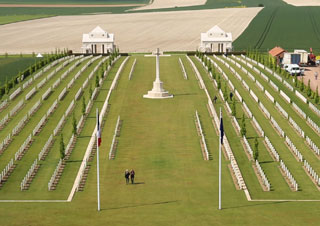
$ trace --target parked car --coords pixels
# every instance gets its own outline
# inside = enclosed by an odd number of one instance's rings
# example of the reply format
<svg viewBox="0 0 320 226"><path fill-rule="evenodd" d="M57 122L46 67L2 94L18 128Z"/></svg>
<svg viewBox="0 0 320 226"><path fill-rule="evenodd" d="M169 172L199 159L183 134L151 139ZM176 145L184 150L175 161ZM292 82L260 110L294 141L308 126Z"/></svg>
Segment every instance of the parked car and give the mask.
<svg viewBox="0 0 320 226"><path fill-rule="evenodd" d="M290 75L300 75L302 72L301 67L300 69L299 65L295 64L286 64L285 63L284 68ZM303 72L304 74L304 69Z"/></svg>

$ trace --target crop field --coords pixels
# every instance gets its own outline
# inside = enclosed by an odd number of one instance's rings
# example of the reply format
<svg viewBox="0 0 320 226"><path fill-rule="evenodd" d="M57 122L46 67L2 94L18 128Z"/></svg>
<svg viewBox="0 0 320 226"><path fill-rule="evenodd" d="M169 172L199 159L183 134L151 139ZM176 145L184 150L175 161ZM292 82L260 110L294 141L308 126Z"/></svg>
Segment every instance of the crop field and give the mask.
<svg viewBox="0 0 320 226"><path fill-rule="evenodd" d="M0 0L0 4L92 4L90 5L99 4L107 4L105 5L112 4L145 4L149 2L148 0L92 0L94 1L86 0Z"/></svg>
<svg viewBox="0 0 320 226"><path fill-rule="evenodd" d="M155 76L155 58L139 54L114 58L103 56L69 56L52 63L44 73L36 72L9 93L10 97L21 87L21 91L2 108L0 114L1 129L0 134L0 172L9 164L9 169L0 180L0 216L2 225L102 225L210 225L214 224L261 225L316 225L320 218L318 212L320 205L319 184L317 179L320 172L319 161L320 154L315 147L320 147L319 134L314 127L319 125L318 104L311 109L288 85L288 81L275 75L273 71L243 56L199 56L174 55L160 58L160 74L165 89L175 96L171 99L159 100L145 99L141 97L150 90ZM222 210L218 210L218 156L219 138L217 122L220 108L223 115L225 135L222 162ZM101 212L97 211L97 190L95 134L96 118L96 108L100 109L100 117L102 124L102 143L100 149L100 174ZM124 169L134 169L136 173L135 184L125 185ZM258 142L258 161L261 171L257 167L250 150L256 151L255 142ZM65 156L61 162L61 133L63 137ZM245 121L246 134L243 138L237 128L238 124L242 129ZM234 94L232 101L229 96L230 91ZM209 65L210 74L204 64ZM10 140L4 139L11 133ZM212 103L216 95L217 101Z"/></svg>
<svg viewBox="0 0 320 226"><path fill-rule="evenodd" d="M218 9L198 11L189 11L152 13L118 14L56 17L39 20L29 21L2 26L0 26L0 40L4 40L0 43L0 51L11 53L48 52L52 51L52 45L61 49L67 48L77 53L81 52L81 40L83 33L88 33L98 25L109 33L115 34L115 44L120 47L121 52L150 52L158 47L165 51L195 51L200 42L200 33L209 30L213 25L217 24L227 31L232 32L234 38L238 37L246 28L261 9L262 8L250 8L246 9L231 8L227 9ZM25 34L22 43L21 32ZM158 38L154 38L156 33Z"/></svg>
<svg viewBox="0 0 320 226"><path fill-rule="evenodd" d="M20 57L19 55L16 56L7 56L9 57L1 56L0 59L0 85L3 85L6 81L6 80L10 81L12 77L16 76L19 72L21 72L36 62L37 62L38 58L34 57L30 56L32 55Z"/></svg>
<svg viewBox="0 0 320 226"><path fill-rule="evenodd" d="M209 0L203 5L184 7L179 7L163 9L143 10L143 12L181 11L190 10L198 10L222 8L255 7L260 6L264 6L263 10L256 16L242 35L234 41L234 48L236 51L251 48L259 49L261 51L266 51L277 45L289 50L298 49L309 49L311 46L315 52L320 52L318 45L320 37L319 23L320 7L314 6L296 7L281 0L262 0L258 2L254 0L231 1L231 0ZM135 13L140 11L126 11L134 7L116 7L112 8L102 7L83 7L63 8L59 7L37 8L6 8L2 7L0 10L0 24L4 24L27 20L60 15L72 15L116 13ZM55 3L59 4L59 1L46 1L42 0L36 1L32 0L31 2L42 4L50 3L51 4ZM96 1L91 3L102 4L111 4L115 1ZM88 4L88 1L71 1L67 4L77 3L82 4ZM147 3L144 1L130 1L131 4L138 3ZM129 1L120 1L124 4L129 4ZM3 3L7 2L3 0Z"/></svg>

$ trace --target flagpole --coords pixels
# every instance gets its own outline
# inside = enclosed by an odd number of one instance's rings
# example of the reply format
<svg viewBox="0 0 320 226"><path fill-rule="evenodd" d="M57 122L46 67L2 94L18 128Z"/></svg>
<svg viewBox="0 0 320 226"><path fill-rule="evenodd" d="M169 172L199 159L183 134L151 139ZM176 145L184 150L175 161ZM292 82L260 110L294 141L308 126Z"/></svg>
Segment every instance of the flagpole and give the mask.
<svg viewBox="0 0 320 226"><path fill-rule="evenodd" d="M222 136L221 138L222 133L221 135L221 131L220 129L219 138L219 210L221 210L221 142ZM221 107L220 109L220 123L221 125L221 120L222 116Z"/></svg>
<svg viewBox="0 0 320 226"><path fill-rule="evenodd" d="M99 151L98 136L96 136L97 154L97 195L98 207L98 211L100 211L100 183L99 166ZM97 132L99 128L98 129L99 112L97 107L96 111L97 113Z"/></svg>

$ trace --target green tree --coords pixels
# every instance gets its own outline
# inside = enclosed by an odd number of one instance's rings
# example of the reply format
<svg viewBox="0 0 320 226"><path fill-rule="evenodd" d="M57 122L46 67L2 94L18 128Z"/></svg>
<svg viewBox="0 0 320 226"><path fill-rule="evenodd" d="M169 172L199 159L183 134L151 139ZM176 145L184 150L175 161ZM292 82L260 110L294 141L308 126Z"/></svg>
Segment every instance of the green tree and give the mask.
<svg viewBox="0 0 320 226"><path fill-rule="evenodd" d="M257 137L256 137L254 142L254 146L253 157L255 161L258 160L259 154L259 148L258 150L259 145Z"/></svg>
<svg viewBox="0 0 320 226"><path fill-rule="evenodd" d="M89 92L89 98L91 99L93 92L91 84L90 83Z"/></svg>
<svg viewBox="0 0 320 226"><path fill-rule="evenodd" d="M60 139L60 158L63 159L65 158L65 147L63 139L63 135L61 132Z"/></svg>
<svg viewBox="0 0 320 226"><path fill-rule="evenodd" d="M99 78L98 74L96 74L95 81L95 87L99 87Z"/></svg>
<svg viewBox="0 0 320 226"><path fill-rule="evenodd" d="M6 77L5 89L5 93L8 94L10 89L9 83L7 78Z"/></svg>
<svg viewBox="0 0 320 226"><path fill-rule="evenodd" d="M85 98L83 95L82 102L82 114L85 115L86 111L86 107Z"/></svg>
<svg viewBox="0 0 320 226"><path fill-rule="evenodd" d="M318 86L317 86L315 94L315 103L318 104L319 103L319 99Z"/></svg>
<svg viewBox="0 0 320 226"><path fill-rule="evenodd" d="M310 85L310 78L308 81L307 94L307 96L310 97L312 93L312 91Z"/></svg>
<svg viewBox="0 0 320 226"><path fill-rule="evenodd" d="M214 66L213 65L212 71L212 75L215 80L216 78L216 71Z"/></svg>
<svg viewBox="0 0 320 226"><path fill-rule="evenodd" d="M100 78L103 79L104 77L104 72L103 68L100 68L100 73L99 71L100 75Z"/></svg>
<svg viewBox="0 0 320 226"><path fill-rule="evenodd" d="M305 88L304 82L303 79L304 81L303 77L302 80L300 83L300 91L302 91L303 92Z"/></svg>
<svg viewBox="0 0 320 226"><path fill-rule="evenodd" d="M218 89L221 89L221 79L219 74L217 80Z"/></svg>
<svg viewBox="0 0 320 226"><path fill-rule="evenodd" d="M212 67L210 61L208 64L208 72L212 72Z"/></svg>
<svg viewBox="0 0 320 226"><path fill-rule="evenodd" d="M76 135L77 135L77 123L74 112L73 115L72 122L73 130L73 134Z"/></svg>
<svg viewBox="0 0 320 226"><path fill-rule="evenodd" d="M243 138L244 135L245 137L246 135L246 125L245 120L245 116L244 113L241 121L241 128L240 132Z"/></svg>
<svg viewBox="0 0 320 226"><path fill-rule="evenodd" d="M295 87L298 88L298 81L297 76L296 74L294 79L295 83Z"/></svg>
<svg viewBox="0 0 320 226"><path fill-rule="evenodd" d="M228 94L227 83L224 83L224 88L223 95L226 102L228 99Z"/></svg>
<svg viewBox="0 0 320 226"><path fill-rule="evenodd" d="M33 72L33 69L31 65L29 68L29 74L30 76Z"/></svg>
<svg viewBox="0 0 320 226"><path fill-rule="evenodd" d="M232 103L232 114L235 118L236 116L236 103L235 98L233 98Z"/></svg>
<svg viewBox="0 0 320 226"><path fill-rule="evenodd" d="M8 53L6 51L5 56L5 58L8 58Z"/></svg>

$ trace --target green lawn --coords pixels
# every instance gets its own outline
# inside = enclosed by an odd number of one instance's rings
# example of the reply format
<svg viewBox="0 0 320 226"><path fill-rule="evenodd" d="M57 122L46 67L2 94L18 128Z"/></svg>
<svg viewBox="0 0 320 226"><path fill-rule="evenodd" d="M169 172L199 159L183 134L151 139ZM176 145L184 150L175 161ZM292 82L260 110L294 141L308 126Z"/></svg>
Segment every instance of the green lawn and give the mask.
<svg viewBox="0 0 320 226"><path fill-rule="evenodd" d="M102 143L100 152L101 212L96 211L96 159L89 163L91 167L84 191L76 193L71 203L1 203L0 208L1 224L6 225L175 225L305 225L316 225L320 218L318 214L319 202L248 202L243 191L236 190L228 168L229 161L223 158L222 165L222 211L218 211L218 137L207 109L207 97L200 87L191 66L184 55L160 58L160 67L161 79L164 83L164 88L174 95L173 99L159 100L143 99L142 96L150 90L155 76L155 58L132 55L124 67L117 85L111 96L109 113L104 118L105 123L102 132ZM107 95L112 81L124 58L123 56L113 67L103 84L74 149L56 191L47 192L47 184L57 163L59 153L58 138L27 192L19 192L19 184L37 154L54 128L76 92L97 62L90 66L79 78L47 123L8 181L0 191L0 199L66 199L69 193L96 122L95 115L95 107L101 108ZM216 109L223 108L225 131L250 193L253 199L277 199L298 198L319 199L318 191L286 148L281 140L277 141L277 136L248 94L227 69L223 68L265 130L290 169L294 168L293 174L302 185L302 191L291 192L272 159L260 142L261 164L271 182L273 190L269 192L263 192L249 161L221 101L215 105ZM212 161L203 160L198 136L195 124L195 110L199 113ZM60 85L40 109L38 114L29 123L34 126L42 113L47 109L72 77L86 62L82 62ZM108 155L118 114L123 119L115 160L108 160ZM213 85L201 64L192 57L212 97L217 94L217 90ZM136 185L125 185L124 170L132 168L136 170ZM72 132L70 116L62 131L67 142ZM0 161L6 162L15 151L15 145L10 145L6 155L0 156ZM189 79L184 81L178 58L182 58ZM247 118L248 136L257 136L256 132ZM131 81L127 79L135 58L137 62ZM81 100L74 110L77 119L81 113ZM243 111L237 102L237 118L241 118ZM89 84L83 95L88 99ZM24 128L23 133L27 134L31 126ZM94 76L90 83L94 85ZM40 93L32 98L36 100Z"/></svg>

